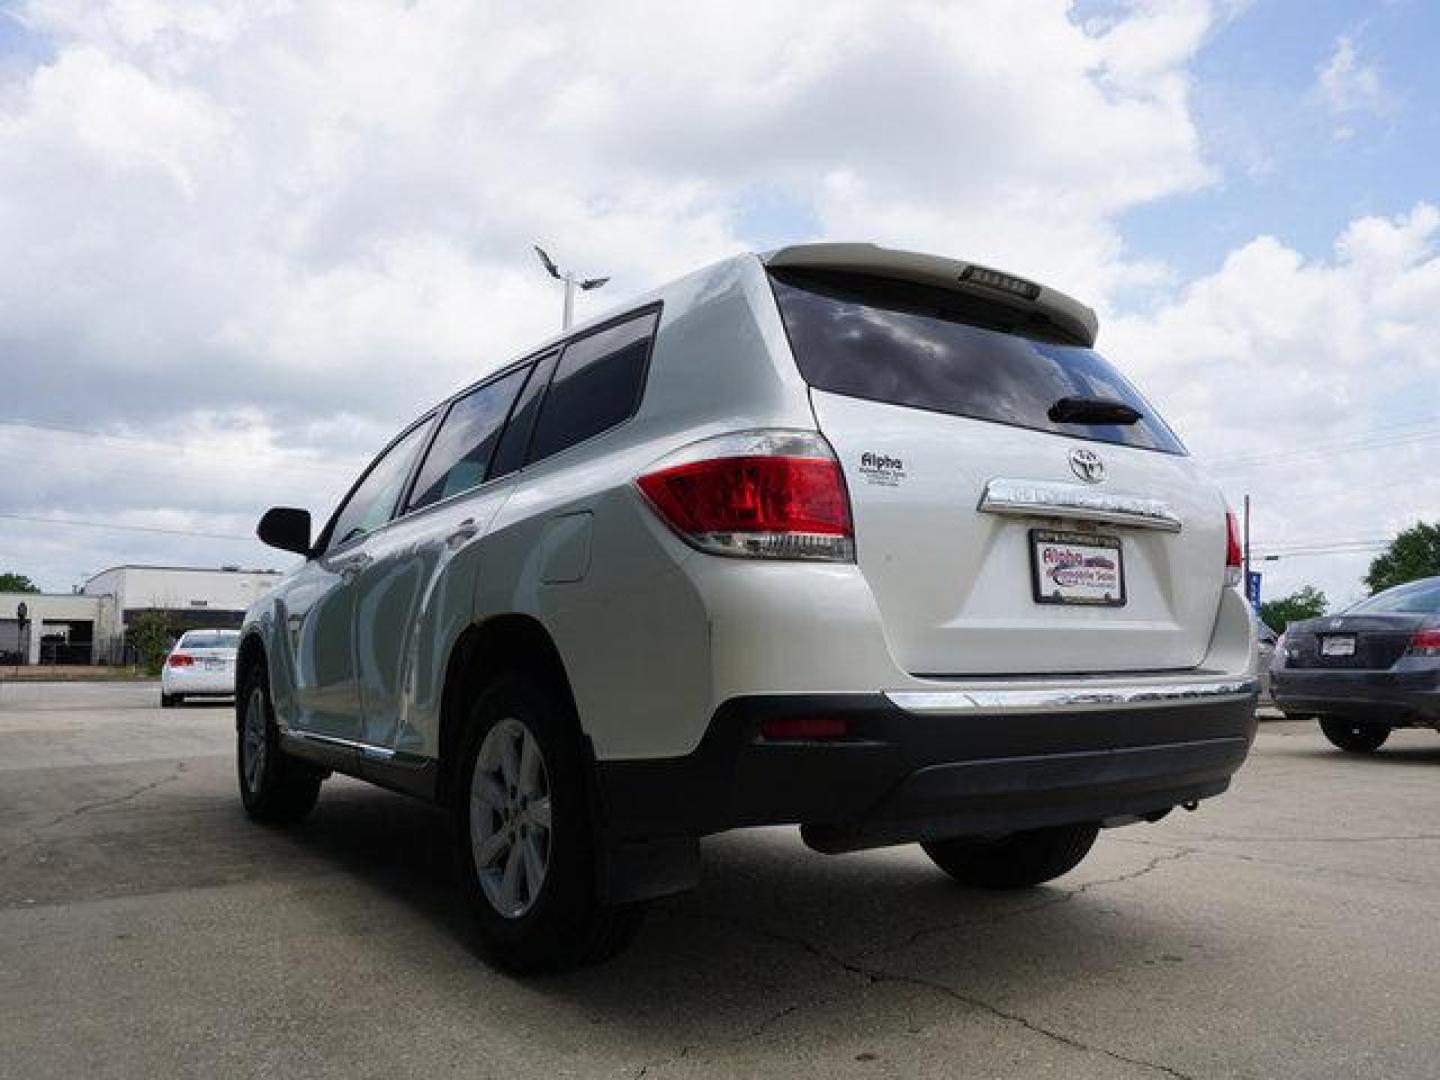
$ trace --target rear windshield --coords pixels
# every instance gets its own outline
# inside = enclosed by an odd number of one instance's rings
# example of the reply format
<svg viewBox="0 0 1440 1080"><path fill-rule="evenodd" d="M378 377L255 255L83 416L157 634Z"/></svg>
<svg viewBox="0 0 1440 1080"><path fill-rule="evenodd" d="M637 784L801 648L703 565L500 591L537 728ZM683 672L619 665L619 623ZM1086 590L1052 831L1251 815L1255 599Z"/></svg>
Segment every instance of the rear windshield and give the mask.
<svg viewBox="0 0 1440 1080"><path fill-rule="evenodd" d="M218 648L237 648L239 636L238 632L228 631L200 631L185 633L176 647L182 647L195 649Z"/></svg>
<svg viewBox="0 0 1440 1080"><path fill-rule="evenodd" d="M844 395L1110 443L1176 454L1186 453L1181 443L1139 393L1094 349L1043 341L984 325L984 315L965 297L945 290L852 275L778 271L772 277L778 304L801 374L812 387ZM1068 397L1105 398L1125 403L1143 415L1130 425L1055 422L1047 414L1056 401Z"/></svg>
<svg viewBox="0 0 1440 1080"><path fill-rule="evenodd" d="M1394 587L1362 601L1348 610L1346 614L1383 614L1387 613L1404 614L1440 614L1440 578L1431 578Z"/></svg>

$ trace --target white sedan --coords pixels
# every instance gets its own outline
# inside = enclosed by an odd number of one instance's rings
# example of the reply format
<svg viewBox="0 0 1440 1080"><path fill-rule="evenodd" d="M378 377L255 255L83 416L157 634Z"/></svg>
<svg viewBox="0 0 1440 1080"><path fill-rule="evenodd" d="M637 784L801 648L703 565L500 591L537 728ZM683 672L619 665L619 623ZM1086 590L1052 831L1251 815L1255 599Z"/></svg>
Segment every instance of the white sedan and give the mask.
<svg viewBox="0 0 1440 1080"><path fill-rule="evenodd" d="M167 708L177 705L187 697L232 697L235 689L235 666L239 636L238 630L198 629L185 632L176 643L167 657L161 672L161 706Z"/></svg>

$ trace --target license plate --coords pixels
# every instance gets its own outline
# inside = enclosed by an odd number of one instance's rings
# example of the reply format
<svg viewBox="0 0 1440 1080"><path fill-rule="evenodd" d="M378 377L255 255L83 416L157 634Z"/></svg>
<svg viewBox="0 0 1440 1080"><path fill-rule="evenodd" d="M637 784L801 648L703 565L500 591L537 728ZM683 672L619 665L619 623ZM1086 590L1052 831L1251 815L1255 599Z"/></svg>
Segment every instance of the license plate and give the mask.
<svg viewBox="0 0 1440 1080"><path fill-rule="evenodd" d="M204 668L208 670L221 670L226 666L225 661L220 659L204 659L203 664Z"/></svg>
<svg viewBox="0 0 1440 1080"><path fill-rule="evenodd" d="M1342 636L1329 636L1321 638L1321 652L1322 656L1345 657L1354 656L1356 651L1356 639L1352 634Z"/></svg>
<svg viewBox="0 0 1440 1080"><path fill-rule="evenodd" d="M1033 597L1037 603L1112 606L1123 606L1126 601L1121 543L1118 537L1099 535L1032 530L1030 534L1031 541Z"/></svg>

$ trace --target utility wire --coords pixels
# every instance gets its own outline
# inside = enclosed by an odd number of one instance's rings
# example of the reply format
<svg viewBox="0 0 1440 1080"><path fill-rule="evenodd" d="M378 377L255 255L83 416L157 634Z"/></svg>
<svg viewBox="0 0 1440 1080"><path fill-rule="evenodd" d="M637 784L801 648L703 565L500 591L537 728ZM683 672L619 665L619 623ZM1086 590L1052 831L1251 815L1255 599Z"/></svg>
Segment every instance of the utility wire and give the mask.
<svg viewBox="0 0 1440 1080"><path fill-rule="evenodd" d="M1241 458L1229 459L1227 463L1215 462L1209 464L1208 471L1217 476L1238 473L1274 464L1327 453L1342 452L1356 453L1411 444L1440 437L1440 428L1368 441L1339 442L1327 444L1319 444L1301 449Z"/></svg>
<svg viewBox="0 0 1440 1080"><path fill-rule="evenodd" d="M175 455L181 458L194 459L212 458L255 464L253 456L232 450L179 443L147 437L108 433L67 426L13 419L0 419L0 427L20 428L99 440L122 444L111 448L123 452ZM358 464L341 463L331 464L304 458L294 452L272 447L267 452L277 453L287 458L283 466L287 470L299 470L332 476L352 476L360 469ZM22 447L0 447L0 453L10 449L29 450L33 448Z"/></svg>
<svg viewBox="0 0 1440 1080"><path fill-rule="evenodd" d="M4 519L51 526L67 526L116 530L197 538L245 541L254 541L255 537L236 534L213 533L209 532L111 523L25 515L5 512L0 512L0 519Z"/></svg>

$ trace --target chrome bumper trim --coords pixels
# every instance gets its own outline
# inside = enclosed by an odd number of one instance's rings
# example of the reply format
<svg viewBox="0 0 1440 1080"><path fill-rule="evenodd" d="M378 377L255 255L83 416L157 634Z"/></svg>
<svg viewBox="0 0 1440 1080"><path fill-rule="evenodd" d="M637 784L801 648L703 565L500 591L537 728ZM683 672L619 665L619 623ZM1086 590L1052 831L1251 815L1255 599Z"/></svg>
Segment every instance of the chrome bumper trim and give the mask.
<svg viewBox="0 0 1440 1080"><path fill-rule="evenodd" d="M921 715L1035 713L1055 713L1160 707L1199 703L1216 703L1241 700L1258 695L1259 678L1245 678L1177 683L1141 683L1051 688L1008 688L931 691L889 691L884 694L890 702L905 711Z"/></svg>
<svg viewBox="0 0 1440 1080"><path fill-rule="evenodd" d="M1169 504L1157 499L1099 490L1065 482L1020 480L996 478L987 483L977 510L984 513L1064 518L1106 522L1178 533L1182 527L1181 517Z"/></svg>

